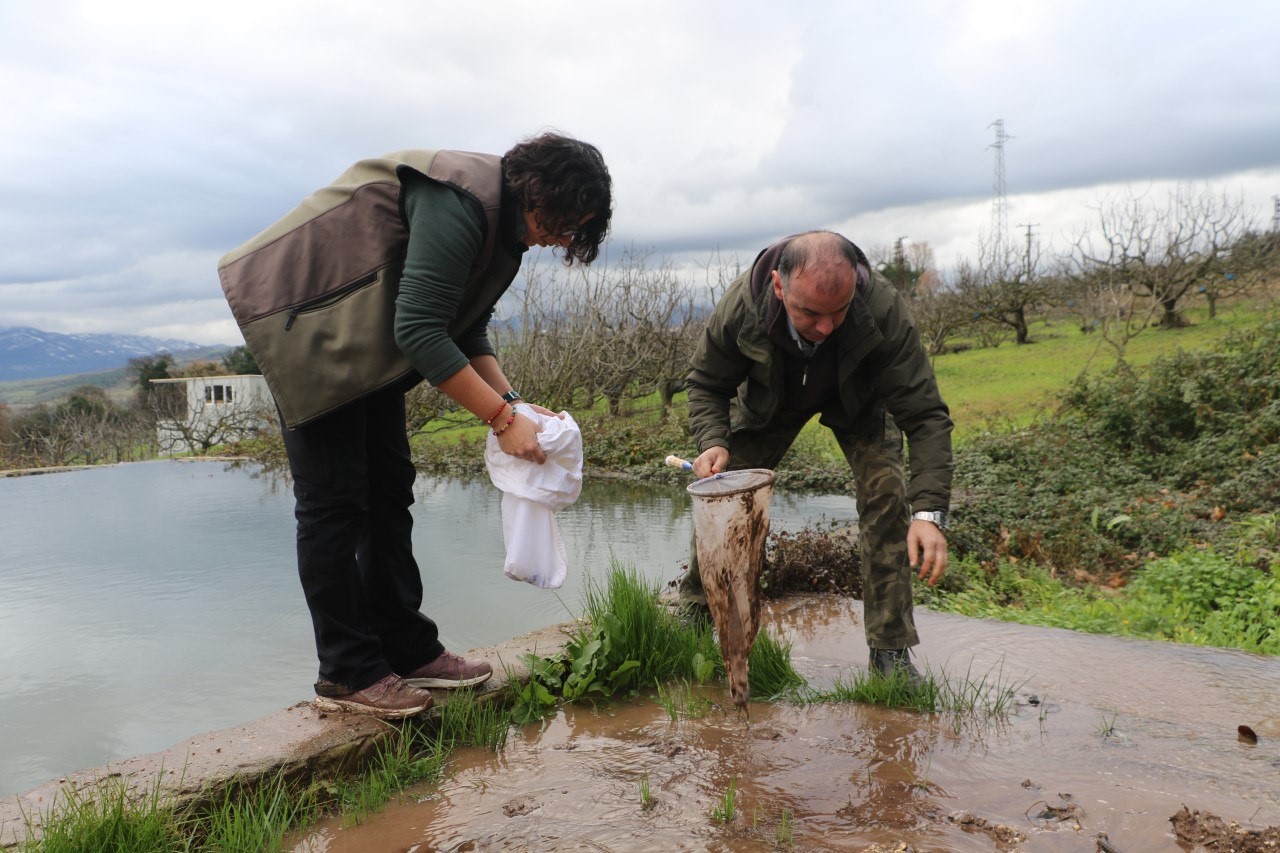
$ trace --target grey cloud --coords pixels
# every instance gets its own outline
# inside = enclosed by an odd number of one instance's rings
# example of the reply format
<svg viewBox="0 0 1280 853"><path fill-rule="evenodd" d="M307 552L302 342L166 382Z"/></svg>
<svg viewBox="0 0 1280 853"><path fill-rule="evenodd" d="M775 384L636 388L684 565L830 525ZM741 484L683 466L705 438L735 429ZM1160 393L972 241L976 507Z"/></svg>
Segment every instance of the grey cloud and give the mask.
<svg viewBox="0 0 1280 853"><path fill-rule="evenodd" d="M1212 8L1142 3L925 2L909 9L824 0L783 11L773 4L658 0L643 8L598 3L589 14L553 2L542 17L502 0L462 6L391 1L377 20L360 9L233 0L211 7L50 3L0 5L0 89L12 126L0 140L0 325L31 315L87 323L171 314L198 328L226 329L213 266L220 254L269 224L356 159L403 147L450 147L500 152L520 137L549 126L580 135L603 148L617 180L616 242L689 257L735 252L748 259L769 239L806 228L849 222L876 241L877 214L894 232L954 243L977 228L992 183L991 120L1003 117L1013 138L1006 149L1007 192L1041 194L1110 182L1206 179L1280 167L1280 72L1271 35L1280 29L1280 10L1228 0ZM1253 187L1258 198L1280 190Z"/></svg>

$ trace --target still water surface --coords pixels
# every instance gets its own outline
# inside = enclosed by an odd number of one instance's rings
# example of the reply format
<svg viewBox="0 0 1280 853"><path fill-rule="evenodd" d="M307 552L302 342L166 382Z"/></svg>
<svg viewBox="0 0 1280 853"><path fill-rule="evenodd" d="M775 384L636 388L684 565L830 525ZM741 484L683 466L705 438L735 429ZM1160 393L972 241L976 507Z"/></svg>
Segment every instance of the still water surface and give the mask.
<svg viewBox="0 0 1280 853"><path fill-rule="evenodd" d="M283 479L251 466L213 462L155 462L0 480L0 542L0 796L23 792L66 773L169 747L195 734L242 724L309 697L316 668L310 623L296 575L291 492ZM499 493L486 479L472 482L421 477L416 486L414 543L427 590L423 611L437 620L446 646L458 650L490 646L579 615L587 578L603 578L613 557L632 565L655 582L674 579L686 561L691 521L687 497L680 486L588 481L578 503L556 515L570 560L570 577L559 591L540 590L504 577ZM824 519L851 520L857 516L852 499L843 496L801 497L775 493L771 510L775 529Z"/></svg>

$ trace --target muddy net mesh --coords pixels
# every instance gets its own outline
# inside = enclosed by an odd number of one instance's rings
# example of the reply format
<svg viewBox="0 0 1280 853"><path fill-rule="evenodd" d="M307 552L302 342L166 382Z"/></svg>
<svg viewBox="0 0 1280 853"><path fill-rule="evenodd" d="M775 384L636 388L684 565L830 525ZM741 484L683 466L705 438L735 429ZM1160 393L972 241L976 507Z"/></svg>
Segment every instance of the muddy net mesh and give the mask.
<svg viewBox="0 0 1280 853"><path fill-rule="evenodd" d="M746 469L727 472L698 480L687 486L687 492L694 497L707 498L724 497L757 490L774 482L775 473L768 469Z"/></svg>

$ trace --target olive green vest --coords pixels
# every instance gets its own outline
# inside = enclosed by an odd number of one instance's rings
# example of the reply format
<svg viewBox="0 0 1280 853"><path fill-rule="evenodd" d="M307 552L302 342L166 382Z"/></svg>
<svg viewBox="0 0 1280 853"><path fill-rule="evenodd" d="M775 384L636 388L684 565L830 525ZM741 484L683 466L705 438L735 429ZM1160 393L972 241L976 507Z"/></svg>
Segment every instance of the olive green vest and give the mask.
<svg viewBox="0 0 1280 853"><path fill-rule="evenodd" d="M261 369L287 426L292 429L365 395L400 382L410 384L419 376L395 343L393 329L395 306L409 234L404 214L402 177L407 168L474 198L485 214L485 242L470 271L463 301L448 331L457 335L471 326L494 304L516 275L520 259L496 248L502 191L501 161L498 156L454 151L412 150L358 162L329 185L308 196L293 211L221 259L218 268L221 285L247 345Z"/></svg>

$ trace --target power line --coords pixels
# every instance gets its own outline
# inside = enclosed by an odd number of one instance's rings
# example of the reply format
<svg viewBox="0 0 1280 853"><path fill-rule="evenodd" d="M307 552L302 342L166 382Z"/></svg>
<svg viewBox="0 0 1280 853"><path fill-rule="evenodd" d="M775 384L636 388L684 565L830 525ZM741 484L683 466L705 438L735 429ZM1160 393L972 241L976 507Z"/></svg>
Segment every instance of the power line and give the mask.
<svg viewBox="0 0 1280 853"><path fill-rule="evenodd" d="M1003 119L998 119L987 127L994 127L996 140L990 147L996 151L993 184L992 232L993 250L993 258L998 264L1003 262L1004 250L1007 239L1007 202L1005 176L1004 142L1013 138L1005 132Z"/></svg>
<svg viewBox="0 0 1280 853"><path fill-rule="evenodd" d="M1025 274L1027 282L1031 280L1034 269L1033 256L1033 227L1038 227L1040 223L1031 223L1027 224L1020 224L1016 227L1026 228Z"/></svg>

